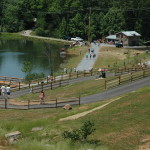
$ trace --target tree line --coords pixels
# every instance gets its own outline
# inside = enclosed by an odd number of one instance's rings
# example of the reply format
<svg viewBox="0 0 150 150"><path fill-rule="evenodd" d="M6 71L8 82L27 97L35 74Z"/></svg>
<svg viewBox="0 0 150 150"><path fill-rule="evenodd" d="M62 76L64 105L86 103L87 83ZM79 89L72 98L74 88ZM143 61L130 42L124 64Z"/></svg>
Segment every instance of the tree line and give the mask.
<svg viewBox="0 0 150 150"><path fill-rule="evenodd" d="M90 37L91 41L92 40L103 37L109 35L109 32L131 31L135 31L139 32L144 40L149 40L150 36L150 29L149 31L150 23L150 0L128 0L124 1L120 0L74 0L0 0L0 28L1 32L16 32L28 29L33 29L37 35L52 37L60 38L65 35L73 37L78 36L86 40Z"/></svg>

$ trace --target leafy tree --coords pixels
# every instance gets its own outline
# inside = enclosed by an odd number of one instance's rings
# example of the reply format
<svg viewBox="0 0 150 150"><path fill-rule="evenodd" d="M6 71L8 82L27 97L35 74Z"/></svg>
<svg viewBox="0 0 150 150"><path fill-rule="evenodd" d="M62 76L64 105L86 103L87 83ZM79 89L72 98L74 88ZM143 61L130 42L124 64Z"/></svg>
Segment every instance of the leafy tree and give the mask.
<svg viewBox="0 0 150 150"><path fill-rule="evenodd" d="M74 18L73 17L70 21L69 28L69 33L73 36L79 36L84 37L85 35L85 31L86 33L85 28L85 26L83 18L83 17L84 16L79 13L77 13Z"/></svg>
<svg viewBox="0 0 150 150"><path fill-rule="evenodd" d="M119 32L120 31L124 30L125 21L124 18L122 11L119 10L121 9L114 8L110 8L108 12L103 18L102 22L102 26L103 34L106 35L110 32L109 31Z"/></svg>
<svg viewBox="0 0 150 150"><path fill-rule="evenodd" d="M29 73L30 73L32 69L32 65L30 61L24 61L22 69L22 72Z"/></svg>

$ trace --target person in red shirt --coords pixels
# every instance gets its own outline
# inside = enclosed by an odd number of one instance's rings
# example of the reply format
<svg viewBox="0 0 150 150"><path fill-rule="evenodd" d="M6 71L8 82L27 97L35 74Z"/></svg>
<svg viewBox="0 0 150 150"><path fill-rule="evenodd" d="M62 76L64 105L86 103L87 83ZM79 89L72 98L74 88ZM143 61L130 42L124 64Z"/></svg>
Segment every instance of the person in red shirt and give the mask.
<svg viewBox="0 0 150 150"><path fill-rule="evenodd" d="M45 94L43 90L40 92L40 97L39 95L41 102L41 104L45 104L44 103Z"/></svg>

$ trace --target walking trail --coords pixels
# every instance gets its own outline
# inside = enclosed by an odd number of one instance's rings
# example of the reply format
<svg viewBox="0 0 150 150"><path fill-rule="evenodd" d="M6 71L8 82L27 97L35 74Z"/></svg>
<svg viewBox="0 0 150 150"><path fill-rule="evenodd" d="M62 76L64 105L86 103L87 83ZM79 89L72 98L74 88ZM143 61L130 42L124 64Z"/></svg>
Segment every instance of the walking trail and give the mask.
<svg viewBox="0 0 150 150"><path fill-rule="evenodd" d="M73 120L77 119L86 115L95 111L103 108L113 102L120 99L120 96L119 98L112 100L111 101L107 103L97 107L91 110L80 113L79 113L75 115L74 115L64 118L59 119L59 121Z"/></svg>
<svg viewBox="0 0 150 150"><path fill-rule="evenodd" d="M91 43L91 46L90 51L87 52L77 67L77 71L81 71L88 70L92 69L95 62L98 57L100 46L97 44ZM93 59L93 55L95 54L95 56ZM91 54L91 59L90 57ZM93 49L93 53L92 51Z"/></svg>

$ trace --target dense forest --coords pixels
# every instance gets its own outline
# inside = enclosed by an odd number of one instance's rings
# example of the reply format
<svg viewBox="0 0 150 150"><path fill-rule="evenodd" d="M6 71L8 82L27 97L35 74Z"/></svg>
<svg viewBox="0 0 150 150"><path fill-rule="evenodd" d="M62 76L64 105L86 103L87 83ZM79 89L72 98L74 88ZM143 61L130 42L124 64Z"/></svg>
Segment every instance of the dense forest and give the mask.
<svg viewBox="0 0 150 150"><path fill-rule="evenodd" d="M1 32L16 32L28 29L33 29L37 35L60 38L65 35L73 37L78 36L88 40L90 34L91 40L99 38L103 36L109 35L110 32L131 31L135 31L139 32L144 40L150 40L150 29L149 31L150 23L150 0L0 0L0 28Z"/></svg>

